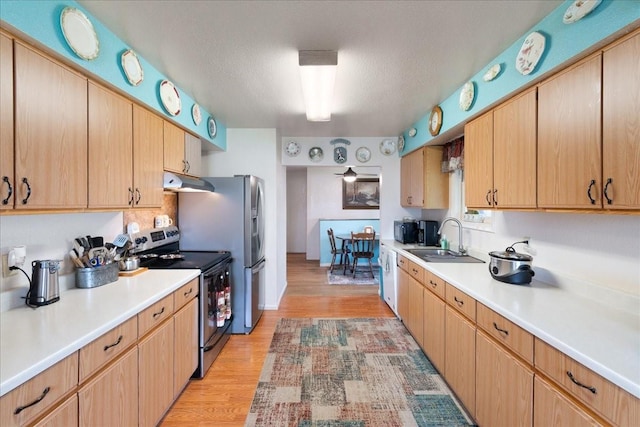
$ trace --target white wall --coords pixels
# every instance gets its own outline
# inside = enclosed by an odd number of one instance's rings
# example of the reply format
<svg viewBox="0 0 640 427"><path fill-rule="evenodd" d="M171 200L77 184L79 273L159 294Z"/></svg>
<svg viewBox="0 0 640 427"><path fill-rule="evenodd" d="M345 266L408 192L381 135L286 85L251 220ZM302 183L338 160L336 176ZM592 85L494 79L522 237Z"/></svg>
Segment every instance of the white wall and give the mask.
<svg viewBox="0 0 640 427"><path fill-rule="evenodd" d="M227 129L227 151L206 153L202 158L203 170L203 176L223 176L244 175L248 174L260 177L265 180L265 240L266 244L265 257L267 261L266 270L266 295L265 304L267 309L276 309L286 286L286 211L285 206L286 192L284 168L280 164L278 145L278 136L275 129Z"/></svg>
<svg viewBox="0 0 640 427"><path fill-rule="evenodd" d="M288 168L286 172L286 195L287 217L286 231L287 253L306 253L306 238L307 224L306 220L307 214L307 173L306 169L300 168L298 169Z"/></svg>

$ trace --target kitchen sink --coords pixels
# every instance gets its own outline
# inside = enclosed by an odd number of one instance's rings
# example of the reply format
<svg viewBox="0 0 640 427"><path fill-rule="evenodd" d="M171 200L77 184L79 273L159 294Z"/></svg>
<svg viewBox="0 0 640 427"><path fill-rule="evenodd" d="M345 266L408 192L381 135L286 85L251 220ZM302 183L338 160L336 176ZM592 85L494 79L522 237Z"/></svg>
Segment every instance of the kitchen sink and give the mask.
<svg viewBox="0 0 640 427"><path fill-rule="evenodd" d="M485 263L482 260L468 255L462 255L454 251L434 248L435 249L408 249L408 252L423 259L424 261L438 263Z"/></svg>

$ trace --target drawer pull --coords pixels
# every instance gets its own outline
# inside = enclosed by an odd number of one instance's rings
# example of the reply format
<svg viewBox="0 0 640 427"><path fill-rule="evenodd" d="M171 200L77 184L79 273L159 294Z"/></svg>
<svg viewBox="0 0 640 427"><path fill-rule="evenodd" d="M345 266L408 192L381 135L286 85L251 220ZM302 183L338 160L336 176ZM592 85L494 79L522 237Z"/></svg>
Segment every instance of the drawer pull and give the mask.
<svg viewBox="0 0 640 427"><path fill-rule="evenodd" d="M46 387L38 398L32 402L24 406L21 406L15 409L14 414L15 415L16 415L23 411L23 410L35 405L44 399L49 392L50 391L50 387Z"/></svg>
<svg viewBox="0 0 640 427"><path fill-rule="evenodd" d="M123 335L120 335L117 340L117 341L112 344L103 346L105 347L103 351L107 351L110 348L114 347L120 344L123 338Z"/></svg>
<svg viewBox="0 0 640 427"><path fill-rule="evenodd" d="M493 325L495 329L501 333L502 333L506 336L510 335L508 334L510 333L506 330L499 328L495 321L494 323L493 321Z"/></svg>
<svg viewBox="0 0 640 427"><path fill-rule="evenodd" d="M22 200L22 204L25 205L27 204L29 199L31 195L31 187L26 177L23 177L22 182L27 188L27 192L26 197Z"/></svg>
<svg viewBox="0 0 640 427"><path fill-rule="evenodd" d="M437 287L437 283L432 281L431 279L429 282L432 286L434 288L436 288Z"/></svg>
<svg viewBox="0 0 640 427"><path fill-rule="evenodd" d="M566 373L573 383L592 392L593 394L597 394L597 392L596 388L592 386L588 386L583 384L577 380L575 378L571 372L572 371L567 371Z"/></svg>
<svg viewBox="0 0 640 427"><path fill-rule="evenodd" d="M2 204L5 205L7 205L12 195L13 191L9 178L7 176L3 176L2 181L7 184L8 188L8 193L6 198L2 200Z"/></svg>
<svg viewBox="0 0 640 427"><path fill-rule="evenodd" d="M161 311L158 312L153 314L153 317L154 319L159 316L163 314L165 310L165 309L164 305L161 310Z"/></svg>
<svg viewBox="0 0 640 427"><path fill-rule="evenodd" d="M185 297L186 297L192 293L193 292L193 288L189 288L189 290L183 294L184 296Z"/></svg>
<svg viewBox="0 0 640 427"><path fill-rule="evenodd" d="M597 182L593 179L592 179L589 184L587 192L588 197L590 201L590 203L595 205L596 201L592 196L591 191L593 186L594 187L596 183Z"/></svg>
<svg viewBox="0 0 640 427"><path fill-rule="evenodd" d="M454 296L454 301L461 307L463 306L464 302L463 300L459 300L458 298Z"/></svg>

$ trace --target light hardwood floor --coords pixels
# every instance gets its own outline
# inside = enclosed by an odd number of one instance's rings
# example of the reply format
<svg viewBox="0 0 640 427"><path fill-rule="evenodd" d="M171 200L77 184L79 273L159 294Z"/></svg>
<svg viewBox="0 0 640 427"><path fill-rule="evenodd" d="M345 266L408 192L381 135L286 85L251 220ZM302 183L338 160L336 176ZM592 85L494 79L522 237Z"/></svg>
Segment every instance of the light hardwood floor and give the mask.
<svg viewBox="0 0 640 427"><path fill-rule="evenodd" d="M287 275L288 287L278 310L265 311L254 331L248 335L232 335L203 380L192 380L161 423L162 427L181 426L243 426L250 407L259 377L277 322L281 318L312 317L394 317L393 313L380 297L376 286L346 286L328 285L326 278L326 267L319 267L318 261L307 261L304 254L287 254Z"/></svg>

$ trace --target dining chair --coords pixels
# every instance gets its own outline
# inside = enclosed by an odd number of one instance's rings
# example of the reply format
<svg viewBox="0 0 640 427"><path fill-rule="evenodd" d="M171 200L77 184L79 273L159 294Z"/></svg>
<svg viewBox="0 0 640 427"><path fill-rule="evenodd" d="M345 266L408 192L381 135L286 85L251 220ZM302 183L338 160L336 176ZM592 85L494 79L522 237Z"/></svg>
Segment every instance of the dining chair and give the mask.
<svg viewBox="0 0 640 427"><path fill-rule="evenodd" d="M374 256L375 230L371 233L351 233L351 242L352 246L351 253L353 257L352 272L353 270L353 277L355 277L357 270L358 259L364 259L368 260L369 269L372 277L375 277L371 260Z"/></svg>
<svg viewBox="0 0 640 427"><path fill-rule="evenodd" d="M334 233L331 227L327 231L331 247L332 258L330 267L330 271L332 274L335 265L342 265L344 267L343 274L346 273L346 268L350 263L349 254L351 251L347 245L346 247L343 240L342 248L337 248ZM335 263L336 259L339 254L340 256L338 264Z"/></svg>

